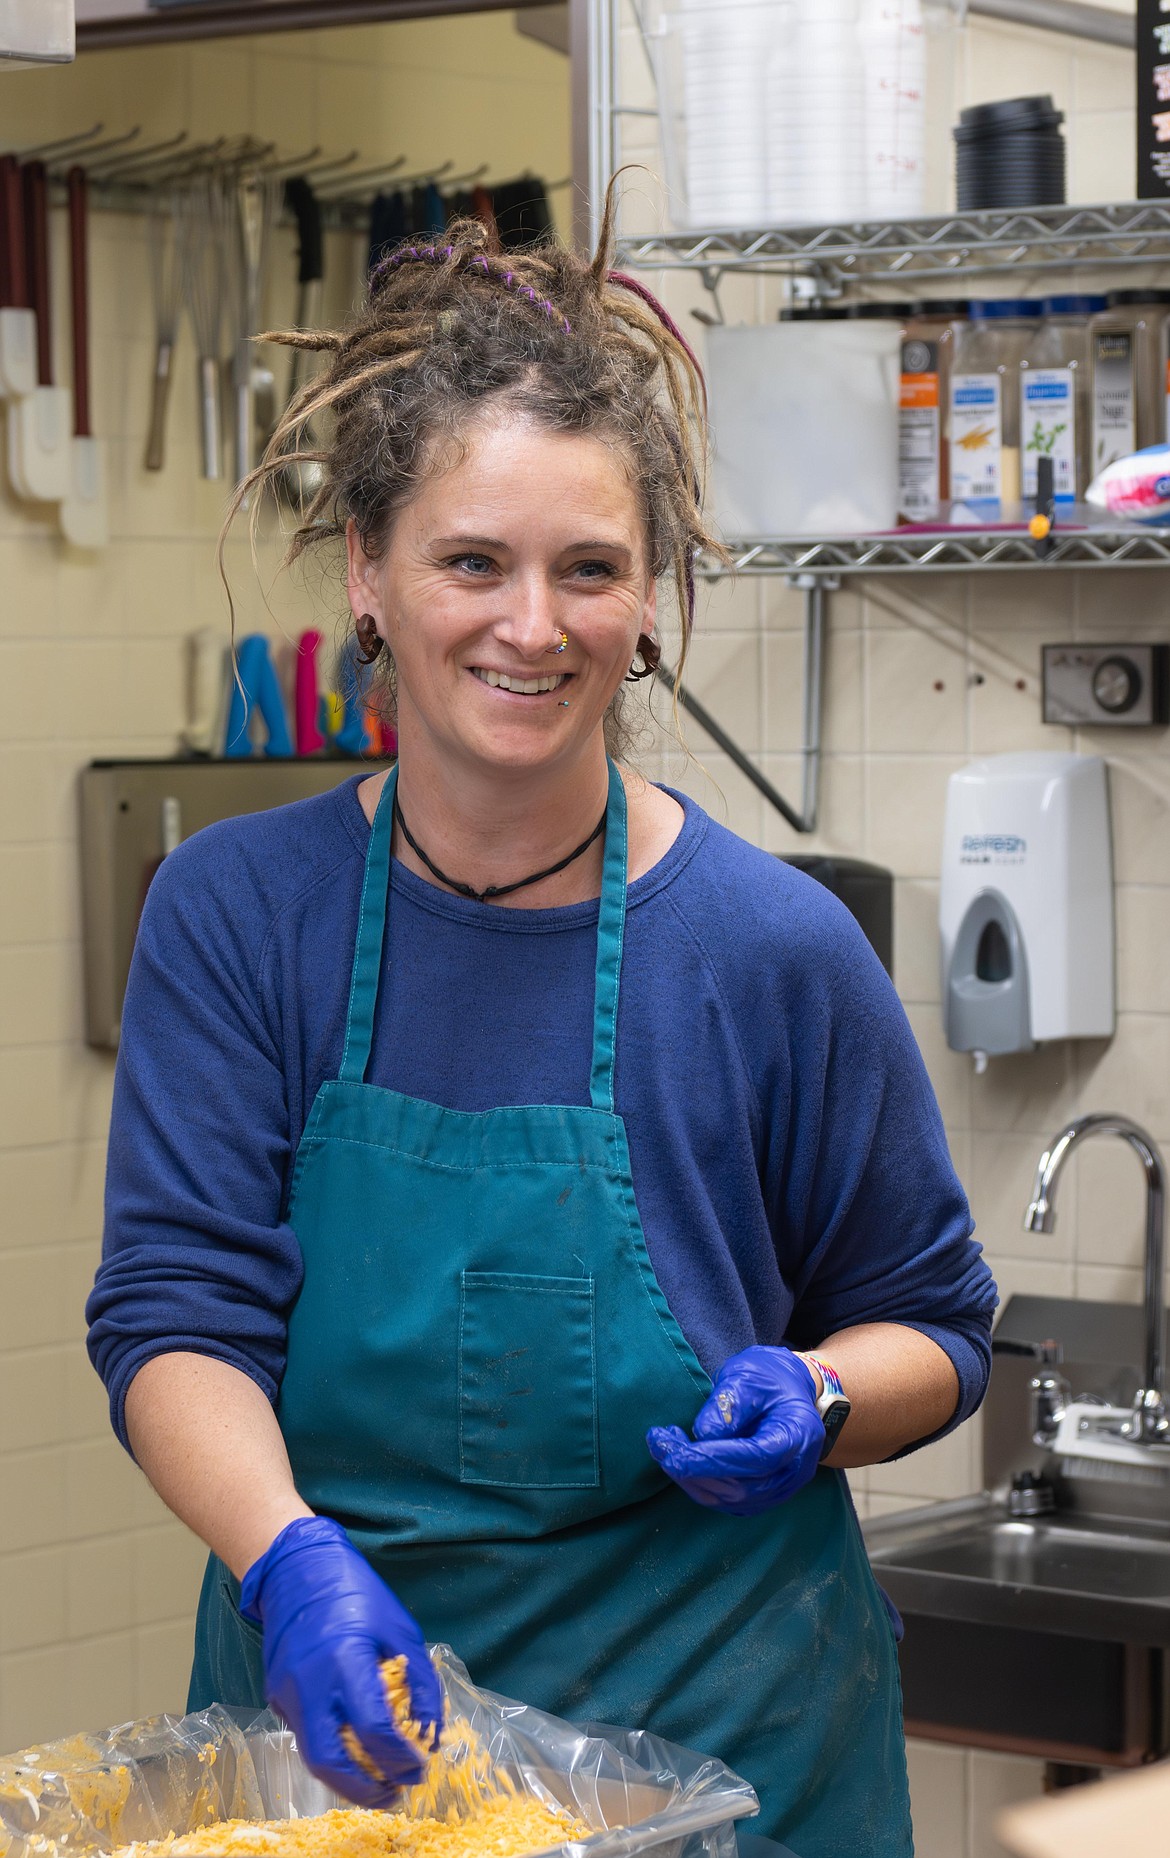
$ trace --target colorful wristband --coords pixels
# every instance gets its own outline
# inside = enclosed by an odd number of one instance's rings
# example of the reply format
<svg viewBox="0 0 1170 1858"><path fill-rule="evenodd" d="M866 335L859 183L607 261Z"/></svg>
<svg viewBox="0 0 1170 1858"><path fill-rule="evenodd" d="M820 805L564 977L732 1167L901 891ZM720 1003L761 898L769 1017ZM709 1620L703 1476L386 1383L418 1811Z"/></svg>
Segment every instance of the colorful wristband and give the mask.
<svg viewBox="0 0 1170 1858"><path fill-rule="evenodd" d="M826 1362L812 1351L800 1351L800 1358L820 1374L823 1384L823 1393L844 1396L844 1390L840 1379L835 1370Z"/></svg>

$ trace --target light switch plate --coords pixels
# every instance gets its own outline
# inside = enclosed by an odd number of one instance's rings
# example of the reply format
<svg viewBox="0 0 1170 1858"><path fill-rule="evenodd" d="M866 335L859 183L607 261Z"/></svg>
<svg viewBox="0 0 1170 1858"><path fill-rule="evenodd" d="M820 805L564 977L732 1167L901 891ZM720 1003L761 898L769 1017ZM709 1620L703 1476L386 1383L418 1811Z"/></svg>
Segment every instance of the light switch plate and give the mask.
<svg viewBox="0 0 1170 1858"><path fill-rule="evenodd" d="M1170 644L1094 644L1044 644L1042 660L1042 691L1044 723L1106 727L1144 727L1164 725L1170 720Z"/></svg>

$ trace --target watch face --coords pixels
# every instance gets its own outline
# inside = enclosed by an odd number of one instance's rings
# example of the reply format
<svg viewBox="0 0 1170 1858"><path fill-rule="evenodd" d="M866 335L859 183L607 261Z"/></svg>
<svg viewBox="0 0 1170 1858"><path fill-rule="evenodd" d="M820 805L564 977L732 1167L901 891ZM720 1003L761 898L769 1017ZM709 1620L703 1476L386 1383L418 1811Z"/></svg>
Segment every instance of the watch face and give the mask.
<svg viewBox="0 0 1170 1858"><path fill-rule="evenodd" d="M821 1455L822 1459L830 1453L851 1411L851 1405L849 1399L843 1395L832 1395L825 1398L818 1406L825 1432L825 1444Z"/></svg>

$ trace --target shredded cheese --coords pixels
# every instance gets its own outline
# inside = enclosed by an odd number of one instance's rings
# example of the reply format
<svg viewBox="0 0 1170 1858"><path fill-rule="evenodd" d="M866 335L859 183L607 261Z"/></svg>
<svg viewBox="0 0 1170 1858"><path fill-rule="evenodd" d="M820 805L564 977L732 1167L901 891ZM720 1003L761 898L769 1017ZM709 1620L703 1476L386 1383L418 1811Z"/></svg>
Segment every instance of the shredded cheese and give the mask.
<svg viewBox="0 0 1170 1858"><path fill-rule="evenodd" d="M406 1659L402 1657L383 1663L381 1671L391 1712L400 1735L418 1754L425 1770L421 1783L402 1792L400 1810L337 1809L315 1817L266 1821L226 1820L186 1833L120 1847L109 1858L520 1858L590 1836L591 1827L567 1812L518 1793L510 1775L495 1767L473 1726L461 1717L445 1725L435 1749L434 1728L416 1722L406 1676ZM384 1777L350 1726L341 1731L347 1751L364 1772L381 1781Z"/></svg>
<svg viewBox="0 0 1170 1858"><path fill-rule="evenodd" d="M453 1822L363 1809L337 1809L319 1816L289 1821L226 1821L186 1834L121 1847L111 1858L518 1858L587 1836L590 1829L562 1811L551 1809L538 1800L503 1797L485 1804L473 1819Z"/></svg>

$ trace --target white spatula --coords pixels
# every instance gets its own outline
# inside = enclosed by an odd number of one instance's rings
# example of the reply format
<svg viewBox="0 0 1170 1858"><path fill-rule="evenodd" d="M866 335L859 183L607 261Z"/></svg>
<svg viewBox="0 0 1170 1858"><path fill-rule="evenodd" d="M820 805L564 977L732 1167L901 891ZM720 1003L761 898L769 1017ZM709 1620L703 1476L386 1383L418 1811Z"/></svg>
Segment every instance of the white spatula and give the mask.
<svg viewBox="0 0 1170 1858"><path fill-rule="evenodd" d="M109 540L106 456L105 443L91 435L88 307L87 180L84 168L74 164L67 175L71 268L73 361L73 435L70 446L71 479L68 493L58 506L61 530L69 542L81 548L102 548Z"/></svg>
<svg viewBox="0 0 1170 1858"><path fill-rule="evenodd" d="M37 384L37 334L35 314L28 305L28 279L25 241L22 180L17 156L8 153L0 158L0 398L32 393Z"/></svg>
<svg viewBox="0 0 1170 1858"><path fill-rule="evenodd" d="M9 472L18 494L35 501L61 502L69 492L71 480L71 398L67 390L53 386L52 339L49 269L47 175L43 161L30 161L23 169L25 219L29 260L29 284L37 326L37 387L10 403L8 420Z"/></svg>

